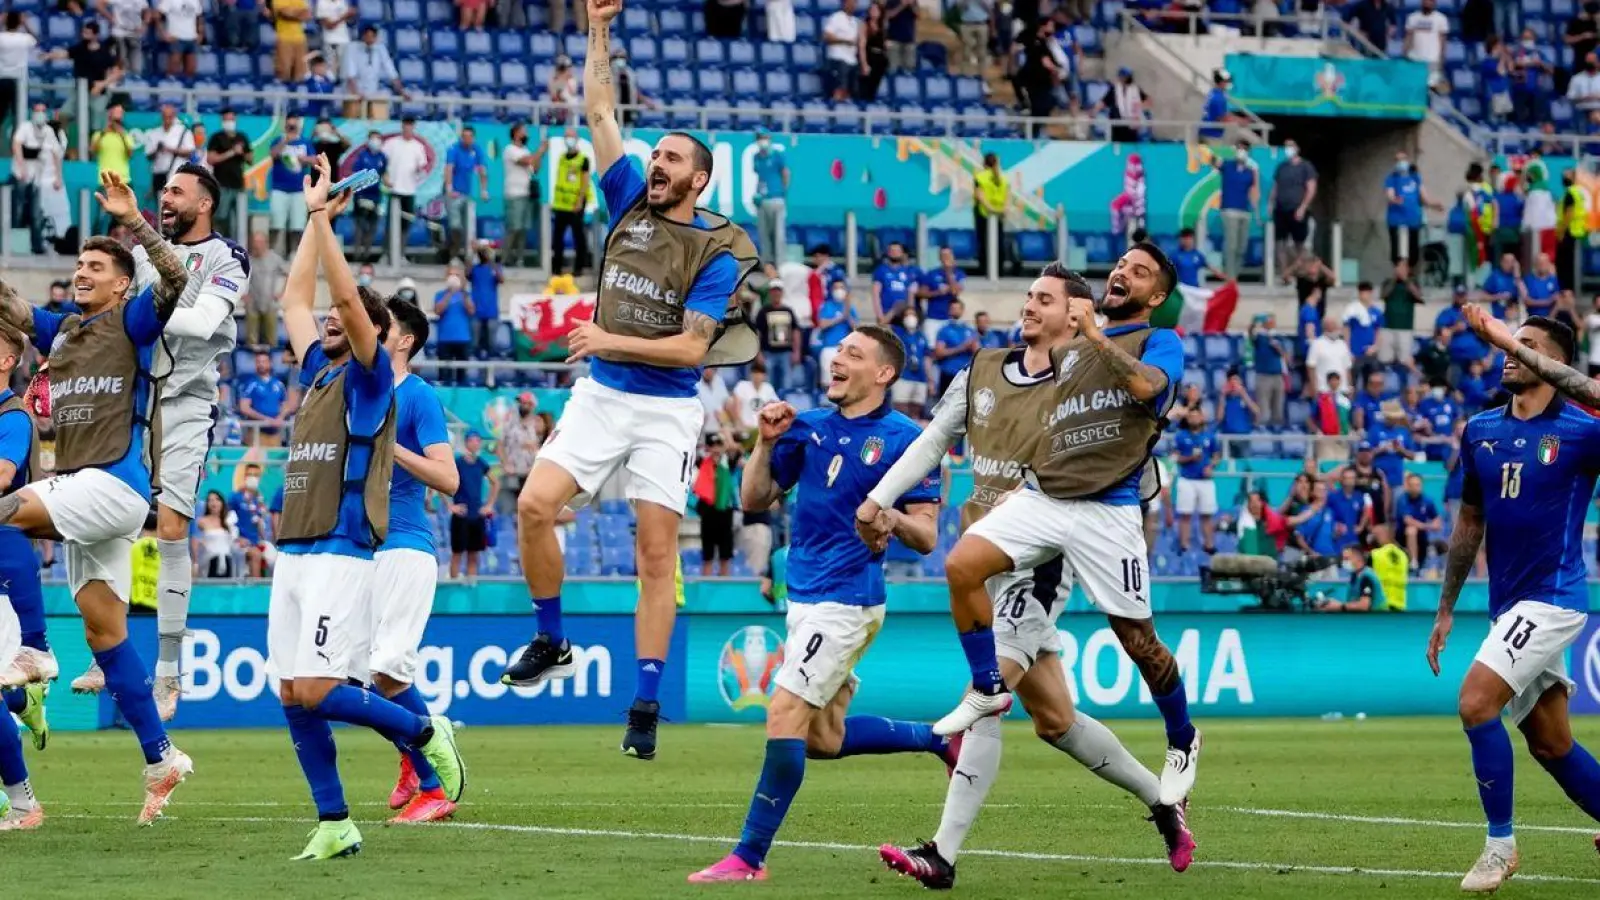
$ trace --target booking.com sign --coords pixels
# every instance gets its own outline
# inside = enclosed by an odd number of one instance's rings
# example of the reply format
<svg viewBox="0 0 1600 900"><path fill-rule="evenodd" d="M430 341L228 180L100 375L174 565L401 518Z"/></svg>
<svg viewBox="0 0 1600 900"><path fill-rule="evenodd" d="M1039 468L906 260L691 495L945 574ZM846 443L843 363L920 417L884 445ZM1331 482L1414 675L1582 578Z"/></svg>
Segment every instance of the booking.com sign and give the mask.
<svg viewBox="0 0 1600 900"><path fill-rule="evenodd" d="M1577 686L1571 699L1571 712L1578 714L1600 714L1600 615L1592 614L1585 630L1573 648L1571 662L1572 674Z"/></svg>

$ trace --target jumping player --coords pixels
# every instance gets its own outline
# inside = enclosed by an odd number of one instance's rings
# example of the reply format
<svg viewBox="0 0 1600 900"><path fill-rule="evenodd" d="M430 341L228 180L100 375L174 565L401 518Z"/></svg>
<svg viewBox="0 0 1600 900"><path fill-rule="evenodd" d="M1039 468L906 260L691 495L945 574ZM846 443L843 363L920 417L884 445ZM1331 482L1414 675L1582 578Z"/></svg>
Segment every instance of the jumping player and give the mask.
<svg viewBox="0 0 1600 900"><path fill-rule="evenodd" d="M807 758L834 759L863 754L926 752L941 755L949 766L956 754L928 725L846 714L857 684L851 672L881 628L885 611L884 549L890 534L921 554L930 553L937 541L938 474L907 490L899 506L882 512L883 537L871 548L854 537L849 520L868 490L915 439L919 426L890 406L886 395L904 363L904 348L889 329L868 325L846 336L831 364L827 397L838 409L817 409L798 414L787 403L770 403L759 412L759 440L744 470L741 498L745 510L766 510L798 483L788 570L787 640L768 714L765 762L750 805L740 842L725 859L689 877L691 883L766 880L766 856L804 777Z"/></svg>
<svg viewBox="0 0 1600 900"><path fill-rule="evenodd" d="M16 689L4 691L8 707L21 707L25 697L20 685L47 682L59 675L59 667L47 641L39 559L31 539L15 526L0 526L0 594L7 596L20 624L21 647L6 668L0 670L0 685ZM0 495L11 493L39 477L37 430L23 398L17 396L7 387L18 364L27 338L21 333L0 327Z"/></svg>
<svg viewBox="0 0 1600 900"><path fill-rule="evenodd" d="M1022 464L1032 440L1026 429L1013 427L1012 408L1036 392L1049 393L1055 371L1050 352L1066 346L1075 335L1068 323L1071 298L1093 299L1088 282L1058 263L1047 265L1030 288L1020 318L1023 348L979 351L972 365L957 376L936 408L933 421L877 485L855 514L860 531L868 541L881 538L872 526L880 512L931 470L936 471L945 453L965 437L974 469L974 489L962 515L965 529L1022 484ZM1195 844L1186 826L1183 804L1162 805L1159 779L1135 759L1105 725L1074 709L1059 656L1062 648L1055 622L1071 590L1059 554L1032 570L1005 573L991 578L986 586L994 607L996 648L1003 683L1020 697L1041 739L1080 762L1103 779L1133 794L1145 805L1164 840L1173 868L1183 872L1191 861ZM980 718L964 735L956 768L962 777L952 777L935 840L908 850L885 844L879 854L889 868L916 878L929 888L948 889L954 885L956 857L999 771L1002 733L997 715Z"/></svg>
<svg viewBox="0 0 1600 900"><path fill-rule="evenodd" d="M1501 385L1512 395L1509 405L1481 413L1468 421L1462 440L1463 497L1450 541L1440 602L1426 657L1435 675L1453 624L1453 610L1482 545L1486 545L1491 626L1460 689L1459 709L1489 830L1485 848L1460 885L1465 892L1494 892L1520 868L1513 828L1513 747L1501 716L1503 710L1520 729L1530 752L1582 811L1600 821L1600 763L1572 736L1568 696L1575 684L1566 673L1565 653L1585 630L1588 602L1583 537L1585 515L1600 472L1600 421L1566 402L1557 392L1586 405L1600 405L1600 384L1570 366L1576 352L1574 332L1564 324L1542 316L1529 316L1515 332L1479 307L1468 306L1466 320L1479 335L1506 353Z"/></svg>
<svg viewBox="0 0 1600 900"><path fill-rule="evenodd" d="M34 796L16 722L8 711L0 709L0 790L0 831L34 830L40 828L44 821L44 809ZM21 624L10 604L0 603L0 668L10 666L21 647Z"/></svg>
<svg viewBox="0 0 1600 900"><path fill-rule="evenodd" d="M744 321L733 294L757 261L757 251L742 228L694 205L711 178L712 156L705 144L684 132L673 132L658 140L646 169L624 155L612 84L610 24L622 9L622 0L588 0L588 47L583 99L603 192L610 215L594 321L579 324L569 335L570 362L591 360L589 375L576 382L558 428L543 446L518 500L518 536L523 570L538 617L537 634L501 678L507 685L530 686L575 673L560 614L564 564L554 527L565 506L581 507L619 468L628 471L626 492L637 513L636 557L642 588L636 612L637 685L621 750L642 760L654 757L659 710L658 692L676 614L672 586L678 558L678 528L684 512L704 412L695 394L702 366L746 363L757 351L754 333Z"/></svg>

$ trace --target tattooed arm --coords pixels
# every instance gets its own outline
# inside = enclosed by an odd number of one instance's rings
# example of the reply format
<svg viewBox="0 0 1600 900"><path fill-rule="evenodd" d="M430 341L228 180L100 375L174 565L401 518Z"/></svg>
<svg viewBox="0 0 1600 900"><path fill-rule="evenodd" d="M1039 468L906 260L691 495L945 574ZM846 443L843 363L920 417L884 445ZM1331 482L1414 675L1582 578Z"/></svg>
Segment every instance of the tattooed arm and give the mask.
<svg viewBox="0 0 1600 900"><path fill-rule="evenodd" d="M569 363L592 356L612 361L641 363L668 368L688 368L701 366L720 322L711 317L693 310L685 310L682 333L664 338L646 338L617 335L606 332L594 321L581 323L568 335Z"/></svg>
<svg viewBox="0 0 1600 900"><path fill-rule="evenodd" d="M1096 328L1093 333L1087 335L1092 344L1100 353L1113 374L1117 384L1137 400L1144 402L1156 402L1168 388L1170 381L1166 372L1160 367L1143 362L1129 354Z"/></svg>
<svg viewBox="0 0 1600 900"><path fill-rule="evenodd" d="M1480 507L1463 502L1461 506L1450 538L1439 604L1439 616L1451 616L1464 582L1474 567L1486 533L1483 511Z"/></svg>
<svg viewBox="0 0 1600 900"><path fill-rule="evenodd" d="M101 207L120 224L127 228L147 253L151 264L158 274L153 290L158 318L164 323L170 318L188 282L190 274L176 251L144 217L138 207L137 199L131 187L113 172L101 172L101 191L96 194Z"/></svg>
<svg viewBox="0 0 1600 900"><path fill-rule="evenodd" d="M1475 304L1464 306L1465 323L1490 344L1508 354L1562 394L1580 403L1591 407L1600 406L1600 384L1586 374L1545 355L1518 341L1509 327Z"/></svg>
<svg viewBox="0 0 1600 900"><path fill-rule="evenodd" d="M584 81L584 106L598 173L605 174L623 155L623 142L616 115L611 56L610 25L622 7L622 0L587 0L589 29Z"/></svg>

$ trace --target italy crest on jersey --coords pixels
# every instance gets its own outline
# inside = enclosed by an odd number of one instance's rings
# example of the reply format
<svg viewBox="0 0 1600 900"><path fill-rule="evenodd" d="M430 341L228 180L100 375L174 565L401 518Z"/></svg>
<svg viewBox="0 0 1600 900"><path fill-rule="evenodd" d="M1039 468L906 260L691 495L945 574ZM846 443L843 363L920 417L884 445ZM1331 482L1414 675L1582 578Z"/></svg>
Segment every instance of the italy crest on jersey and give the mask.
<svg viewBox="0 0 1600 900"><path fill-rule="evenodd" d="M860 458L868 466L874 465L883 457L884 443L880 437L873 436L866 439L862 447Z"/></svg>
<svg viewBox="0 0 1600 900"><path fill-rule="evenodd" d="M192 273L198 273L201 269L204 263L204 256L200 253L191 253L186 260L186 268Z"/></svg>
<svg viewBox="0 0 1600 900"><path fill-rule="evenodd" d="M1556 461L1559 451L1560 442L1558 437L1548 434L1541 439L1538 449L1538 458L1541 464L1548 465L1552 464Z"/></svg>

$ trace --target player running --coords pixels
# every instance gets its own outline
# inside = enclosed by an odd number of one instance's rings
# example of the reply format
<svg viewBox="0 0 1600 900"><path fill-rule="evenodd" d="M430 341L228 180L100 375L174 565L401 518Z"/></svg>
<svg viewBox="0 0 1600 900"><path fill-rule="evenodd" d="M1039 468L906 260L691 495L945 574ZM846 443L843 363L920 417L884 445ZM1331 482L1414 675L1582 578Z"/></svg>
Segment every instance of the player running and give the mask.
<svg viewBox="0 0 1600 900"><path fill-rule="evenodd" d="M971 366L958 375L936 408L933 421L875 487L855 513L863 538L873 542L883 537L871 523L930 470L936 472L945 453L965 437L974 468L974 489L961 517L964 530L1022 484L1022 462L1032 443L1026 428L1013 428L1012 408L1036 392L1049 393L1055 372L1050 353L1072 341L1068 309L1071 298L1093 299L1089 283L1057 262L1046 266L1031 287L1020 318L1023 348L979 351ZM987 586L1000 627L994 636L1003 683L1021 698L1039 737L1146 804L1165 843L1173 869L1182 872L1189 866L1196 845L1186 826L1183 804L1161 804L1159 778L1138 762L1104 724L1074 709L1059 656L1062 648L1055 623L1071 591L1059 554L1032 570L1004 573L990 579ZM908 850L885 844L879 854L887 866L936 890L953 888L956 858L998 774L1001 756L1000 717L986 715L965 733L935 840Z"/></svg>
<svg viewBox="0 0 1600 900"><path fill-rule="evenodd" d="M213 230L213 218L220 203L221 188L210 171L191 162L174 171L160 194L160 231L174 244L189 278L163 336L164 351L156 355L155 373L162 381L160 396L160 489L156 496L156 533L160 562L157 584L157 621L159 641L154 694L163 722L173 719L181 690L180 663L192 588L190 533L198 489L211 444L211 432L217 420L219 361L233 352L236 340L235 308L248 289L250 262L245 249ZM154 283L158 275L144 250L134 249L139 288ZM96 692L104 688L103 674L93 668L73 681L74 692Z"/></svg>
<svg viewBox="0 0 1600 900"><path fill-rule="evenodd" d="M637 685L621 750L640 759L654 758L660 705L657 696L674 625L673 581L678 559L678 528L684 512L703 415L695 390L703 365L740 365L753 357L758 345L734 298L738 285L757 263L757 251L743 230L722 217L694 206L711 177L712 155L704 143L686 133L672 132L658 140L646 169L624 155L612 84L610 24L622 9L622 0L588 0L589 29L583 98L602 190L610 215L594 321L578 324L569 335L570 362L591 360L589 375L576 382L558 427L541 449L518 500L518 538L523 569L538 619L537 634L501 678L506 685L529 686L574 674L573 658L563 628L561 607L564 561L554 530L565 506L580 507L619 469L627 469L626 494L636 511L636 557L642 588L636 614Z"/></svg>
<svg viewBox="0 0 1600 900"><path fill-rule="evenodd" d="M1481 413L1468 421L1462 440L1463 497L1450 540L1440 604L1426 654L1434 674L1453 626L1453 610L1482 545L1486 545L1491 626L1461 686L1459 708L1488 825L1486 847L1460 885L1465 892L1494 892L1520 868L1513 828L1513 747L1501 717L1503 709L1520 730L1532 754L1581 810L1600 821L1600 764L1572 735L1568 703L1574 683L1566 674L1565 653L1583 632L1588 618L1587 571L1583 548L1584 518L1600 472L1600 421L1566 402L1557 391L1585 404L1600 405L1600 385L1569 365L1576 353L1574 332L1566 325L1542 316L1531 316L1514 332L1479 307L1467 306L1467 322L1482 337L1506 353L1501 385L1512 395L1509 405Z"/></svg>
<svg viewBox="0 0 1600 900"><path fill-rule="evenodd" d="M110 237L90 237L79 254L74 277L75 301L82 313L53 313L31 305L0 283L0 320L28 337L47 360L48 412L53 418L57 475L0 497L0 525L11 524L30 537L64 541L69 587L82 614L87 641L119 711L135 733L145 756L145 798L137 821L151 825L193 766L190 758L171 744L152 698L149 672L127 635L127 604L131 586L131 548L148 515L151 497L150 416L157 388L151 370L155 348L189 276L179 255L142 217L132 189L114 173L102 172L99 202L106 212L146 249L160 279L128 298L136 273L132 254Z"/></svg>
<svg viewBox="0 0 1600 900"><path fill-rule="evenodd" d="M1031 569L1061 554L1068 573L1082 584L1090 601L1106 615L1125 652L1139 668L1165 721L1168 747L1161 779L1160 806L1178 806L1192 791L1202 737L1189 719L1185 689L1175 659L1154 630L1144 569L1147 552L1139 504L1141 477L1183 369L1183 349L1174 331L1150 327L1150 314L1176 288L1176 272L1156 245L1140 241L1122 256L1110 276L1100 305L1082 297L1069 299L1069 326L1077 336L1053 353L1055 376L1052 391L1024 394L999 419L980 397L972 401L975 424L992 429L1027 431L1035 439L1023 458L1024 489L1012 493L966 532L945 562L953 613L974 682L958 708L934 725L939 734L954 734L1009 708L1012 700L998 666L988 579L1009 571Z"/></svg>
<svg viewBox="0 0 1600 900"><path fill-rule="evenodd" d="M284 323L292 348L304 364L300 383L306 395L298 413L285 474L284 501L268 615L268 668L281 679L280 694L293 746L310 787L320 821L297 860L324 860L359 853L362 837L350 817L339 775L331 721L368 726L389 740L421 752L436 771L446 795L453 802L459 801L466 777L448 718L420 715L346 681L360 663L354 656L369 635L369 599L375 577L374 550L383 543L387 529L395 427L395 373L383 342L391 322L383 301L375 292L357 286L330 224L350 202L348 190L330 200L331 165L321 156L303 186L309 222L292 263L282 301ZM319 262L332 300L320 337L313 311Z"/></svg>
<svg viewBox="0 0 1600 900"><path fill-rule="evenodd" d="M907 491L897 507L884 511L884 537L871 549L852 534L851 516L877 478L915 439L919 426L888 404L887 393L904 363L904 349L890 330L867 325L846 336L831 364L827 397L838 409L817 409L798 414L787 403L770 403L760 411L759 439L744 470L740 501L746 510L766 510L797 483L788 571L787 639L767 717L766 756L739 842L725 859L688 877L691 883L766 880L765 858L803 780L807 758L833 759L866 754L929 752L953 764L954 749L927 725L868 716L844 716L857 687L852 671L882 626L885 610L884 547L890 534L921 554L929 553L936 544L939 480L936 473Z"/></svg>
<svg viewBox="0 0 1600 900"><path fill-rule="evenodd" d="M8 711L0 710L0 832L39 829L44 823L44 809L33 793L16 722ZM10 666L21 646L21 624L10 604L0 603L0 668Z"/></svg>
<svg viewBox="0 0 1600 900"><path fill-rule="evenodd" d="M6 595L19 621L21 646L9 664L0 670L0 682L8 708L19 713L27 695L20 686L30 683L46 683L59 675L59 667L47 640L39 560L32 540L15 526L0 526L0 595ZM25 402L8 388L28 338L20 332L0 327L0 495L13 492L39 477L37 429Z"/></svg>
<svg viewBox="0 0 1600 900"><path fill-rule="evenodd" d="M371 683L378 693L419 716L430 716L427 704L414 686L422 637L434 599L438 568L433 528L424 504L428 488L448 497L456 493L459 478L442 403L428 382L410 371L411 362L426 344L430 328L426 315L413 303L391 297L386 304L392 323L385 346L393 368L396 426L388 535L374 556L375 569L370 596L370 655L358 652L352 659L367 666L356 676ZM418 823L448 818L457 805L443 790L438 774L420 751L401 746L399 779L388 803L399 812L392 823Z"/></svg>

